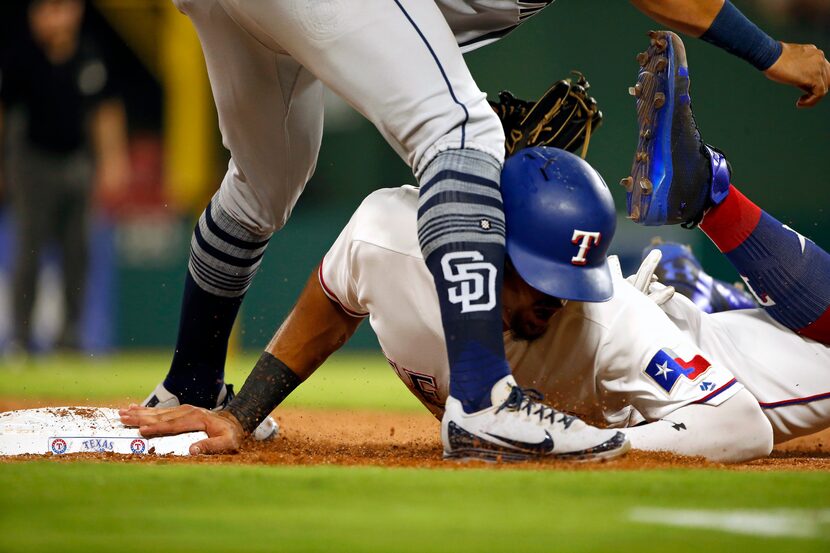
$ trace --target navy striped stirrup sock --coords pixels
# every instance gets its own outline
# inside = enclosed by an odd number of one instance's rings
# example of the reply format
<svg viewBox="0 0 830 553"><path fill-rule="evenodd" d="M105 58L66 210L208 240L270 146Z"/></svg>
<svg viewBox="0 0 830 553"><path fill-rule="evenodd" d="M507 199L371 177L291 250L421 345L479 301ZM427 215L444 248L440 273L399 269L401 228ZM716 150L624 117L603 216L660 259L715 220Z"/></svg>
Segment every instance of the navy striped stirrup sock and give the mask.
<svg viewBox="0 0 830 553"><path fill-rule="evenodd" d="M441 153L430 164L422 175L418 213L418 235L425 261L433 277L438 295L450 367L450 394L461 402L467 412L473 412L491 406L490 391L495 383L510 372L505 357L502 331L501 300L505 236L503 207L499 185L501 168L498 161L487 154L462 148Z"/></svg>
<svg viewBox="0 0 830 553"><path fill-rule="evenodd" d="M181 402L209 408L213 407L224 380L224 367L229 337L242 300L259 266L270 237L257 235L245 229L220 207L215 196L201 216L192 236L190 257L184 290L176 348L170 370L164 382L165 388L178 397Z"/></svg>
<svg viewBox="0 0 830 553"><path fill-rule="evenodd" d="M830 254L806 237L769 215L732 185L724 202L708 211L701 224L701 228L735 267L746 284L747 289L772 318L797 333L825 344L830 344Z"/></svg>

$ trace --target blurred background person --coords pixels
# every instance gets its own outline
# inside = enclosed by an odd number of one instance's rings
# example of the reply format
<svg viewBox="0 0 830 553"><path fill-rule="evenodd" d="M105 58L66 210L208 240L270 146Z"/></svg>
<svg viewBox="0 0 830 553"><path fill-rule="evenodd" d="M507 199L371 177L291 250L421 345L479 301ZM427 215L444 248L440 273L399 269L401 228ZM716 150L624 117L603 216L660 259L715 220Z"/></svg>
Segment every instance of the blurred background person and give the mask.
<svg viewBox="0 0 830 553"><path fill-rule="evenodd" d="M7 158L0 171L0 193L7 195L14 216L17 240L12 281L12 349L32 350L32 318L36 297L41 254L49 243L57 244L63 277L64 319L56 344L61 349L78 349L80 345L80 325L86 282L91 204L95 196L102 200L118 195L127 181L129 169L125 112L122 103L115 94L107 64L93 41L80 32L85 10L84 0L31 0L28 9L29 36L3 58L0 86L0 130L9 142ZM4 129L11 109L20 114L20 128Z"/></svg>

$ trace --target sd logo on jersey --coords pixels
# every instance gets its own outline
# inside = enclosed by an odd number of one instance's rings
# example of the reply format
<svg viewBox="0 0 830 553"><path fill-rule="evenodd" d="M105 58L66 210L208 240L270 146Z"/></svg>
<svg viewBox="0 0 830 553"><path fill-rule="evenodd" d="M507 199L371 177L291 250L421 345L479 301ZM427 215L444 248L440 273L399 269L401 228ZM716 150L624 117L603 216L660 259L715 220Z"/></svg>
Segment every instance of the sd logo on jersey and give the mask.
<svg viewBox="0 0 830 553"><path fill-rule="evenodd" d="M670 394L681 376L692 381L696 380L708 370L711 365L706 359L699 355L695 355L690 361L686 361L669 348L663 348L657 352L649 362L644 372L660 387L665 391Z"/></svg>

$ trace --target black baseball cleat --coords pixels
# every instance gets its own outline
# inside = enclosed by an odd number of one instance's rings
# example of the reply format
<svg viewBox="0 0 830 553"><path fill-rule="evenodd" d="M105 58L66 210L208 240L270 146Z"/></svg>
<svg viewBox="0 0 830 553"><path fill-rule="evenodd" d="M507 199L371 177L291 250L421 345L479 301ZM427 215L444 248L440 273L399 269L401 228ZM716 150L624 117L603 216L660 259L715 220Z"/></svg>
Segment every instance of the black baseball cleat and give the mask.
<svg viewBox="0 0 830 553"><path fill-rule="evenodd" d="M684 45L679 36L669 31L649 31L650 46L636 57L640 66L636 85L628 90L636 99L639 138L630 176L622 179L621 183L626 189L628 217L641 225L656 226L670 224L693 226L700 222L706 209L723 201L729 191L730 170L723 153L705 144L702 140L692 112L690 93L690 81Z"/></svg>

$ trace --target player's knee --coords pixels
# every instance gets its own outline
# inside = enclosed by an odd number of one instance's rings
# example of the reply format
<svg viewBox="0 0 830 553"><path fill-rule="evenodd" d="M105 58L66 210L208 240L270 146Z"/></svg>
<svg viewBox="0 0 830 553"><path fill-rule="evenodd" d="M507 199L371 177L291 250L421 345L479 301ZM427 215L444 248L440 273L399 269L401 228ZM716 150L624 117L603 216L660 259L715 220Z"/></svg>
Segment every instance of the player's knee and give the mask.
<svg viewBox="0 0 830 553"><path fill-rule="evenodd" d="M228 177L226 177L213 199L217 206L235 223L249 233L263 238L267 238L284 226L288 216L281 214L275 217L273 207L262 202L259 196L240 193L240 189L227 185Z"/></svg>

